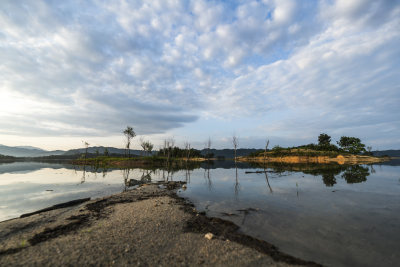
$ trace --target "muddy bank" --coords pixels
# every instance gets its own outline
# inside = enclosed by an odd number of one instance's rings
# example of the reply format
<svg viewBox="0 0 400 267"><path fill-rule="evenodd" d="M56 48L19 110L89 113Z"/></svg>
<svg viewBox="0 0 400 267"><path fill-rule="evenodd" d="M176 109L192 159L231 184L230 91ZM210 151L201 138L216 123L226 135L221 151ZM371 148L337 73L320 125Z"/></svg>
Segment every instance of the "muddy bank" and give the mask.
<svg viewBox="0 0 400 267"><path fill-rule="evenodd" d="M304 163L314 163L323 164L336 163L341 165L344 164L352 165L353 164L369 164L383 162L391 160L387 157L374 157L370 156L350 155L339 155L335 157L323 156L269 156L264 159L264 157L240 157L236 160L244 162L255 162L260 163L267 162L295 164Z"/></svg>
<svg viewBox="0 0 400 267"><path fill-rule="evenodd" d="M235 224L216 218L208 218L204 214L197 212L193 205L176 195L175 191L180 183L170 183L157 185L145 185L133 190L101 199L89 201L72 206L63 206L26 217L0 222L0 266L45 265L147 265L250 265L283 266L299 265L318 266L314 263L301 260L281 252L274 246L264 241L241 234Z"/></svg>

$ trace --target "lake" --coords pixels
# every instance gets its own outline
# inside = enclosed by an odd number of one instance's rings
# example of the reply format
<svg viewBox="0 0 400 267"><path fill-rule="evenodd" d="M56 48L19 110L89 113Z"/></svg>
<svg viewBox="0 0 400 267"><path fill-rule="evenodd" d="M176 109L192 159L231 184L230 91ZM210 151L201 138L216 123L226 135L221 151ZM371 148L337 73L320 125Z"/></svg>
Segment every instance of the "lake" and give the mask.
<svg viewBox="0 0 400 267"><path fill-rule="evenodd" d="M232 221L239 226L242 232L274 244L282 251L306 260L312 260L328 266L396 266L400 260L400 166L396 163L348 166L334 165L269 165L266 169L242 163L236 165L228 161L202 163L200 168L176 171L135 169L127 170L112 169L106 170L80 169L68 164L58 164L31 162L0 163L0 221L14 218L26 213L71 200L86 197L97 198L131 189L141 182L153 182L169 180L178 180L187 181L187 188L179 190L178 194L194 203L199 211L205 211L208 215Z"/></svg>

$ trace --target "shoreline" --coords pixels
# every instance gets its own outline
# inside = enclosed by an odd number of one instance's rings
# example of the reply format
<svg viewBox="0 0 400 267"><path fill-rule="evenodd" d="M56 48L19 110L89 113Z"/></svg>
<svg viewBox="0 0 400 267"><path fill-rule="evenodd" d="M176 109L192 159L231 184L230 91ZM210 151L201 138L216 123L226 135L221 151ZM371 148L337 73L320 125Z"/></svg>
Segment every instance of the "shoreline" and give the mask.
<svg viewBox="0 0 400 267"><path fill-rule="evenodd" d="M236 161L245 162L249 162L262 163L266 162L294 164L305 163L326 164L330 164L332 163L341 165L345 164L349 165L366 164L371 164L389 161L392 159L389 157L375 157L371 156L351 155L339 155L335 157L327 156L312 156L286 155L281 156L267 156L266 158L262 157L239 157Z"/></svg>
<svg viewBox="0 0 400 267"><path fill-rule="evenodd" d="M198 212L188 200L178 196L176 192L184 183L178 182L146 184L135 189L98 199L67 205L60 204L40 211L34 212L27 216L0 222L0 265L69 265L74 264L93 265L125 265L129 264L140 265L197 265L201 264L214 265L249 265L260 264L274 266L289 266L293 265L322 266L316 263L300 259L281 252L274 245L239 232L239 227L231 222L217 218L207 217L204 212Z"/></svg>

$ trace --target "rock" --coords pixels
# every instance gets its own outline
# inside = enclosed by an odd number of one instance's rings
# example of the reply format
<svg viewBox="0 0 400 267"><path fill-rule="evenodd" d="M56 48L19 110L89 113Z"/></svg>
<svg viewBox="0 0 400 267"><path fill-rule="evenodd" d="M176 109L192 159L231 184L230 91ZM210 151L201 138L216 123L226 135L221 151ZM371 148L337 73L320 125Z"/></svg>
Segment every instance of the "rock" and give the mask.
<svg viewBox="0 0 400 267"><path fill-rule="evenodd" d="M204 237L209 240L213 239L214 235L211 233L207 233L207 235L206 233Z"/></svg>

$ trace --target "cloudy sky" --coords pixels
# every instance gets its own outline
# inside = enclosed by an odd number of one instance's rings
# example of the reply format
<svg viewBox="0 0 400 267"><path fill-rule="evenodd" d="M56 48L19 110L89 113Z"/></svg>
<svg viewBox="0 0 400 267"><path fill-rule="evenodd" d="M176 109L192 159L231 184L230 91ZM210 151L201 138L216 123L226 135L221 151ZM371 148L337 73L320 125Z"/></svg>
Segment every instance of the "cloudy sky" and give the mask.
<svg viewBox="0 0 400 267"><path fill-rule="evenodd" d="M201 149L209 135L215 148L229 147L232 134L239 136L240 147L262 147L267 137L273 145L287 146L315 142L319 133L326 132L336 141L343 135L360 137L365 143L376 149L400 148L400 0L387 0L291 1L287 0L233 1L190 1L168 0L136 1L120 0L116 1L0 0L0 145L32 145L47 149L65 149L81 147L83 139L92 145L123 146L122 131L127 125L133 126L138 135L142 135L159 145L162 139L174 137L179 146L186 140Z"/></svg>

